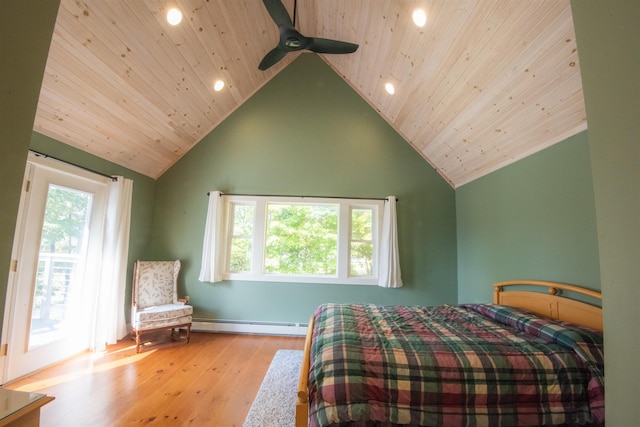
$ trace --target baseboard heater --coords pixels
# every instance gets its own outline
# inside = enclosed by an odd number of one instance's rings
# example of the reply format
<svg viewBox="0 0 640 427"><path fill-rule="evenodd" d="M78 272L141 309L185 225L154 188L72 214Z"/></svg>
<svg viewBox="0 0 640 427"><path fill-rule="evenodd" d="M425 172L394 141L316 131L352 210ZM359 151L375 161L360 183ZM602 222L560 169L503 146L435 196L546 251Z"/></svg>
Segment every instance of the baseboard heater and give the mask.
<svg viewBox="0 0 640 427"><path fill-rule="evenodd" d="M271 335L288 336L305 336L308 324L304 323L265 322L255 321L224 320L220 319L193 319L192 326L192 331L203 332L230 333Z"/></svg>

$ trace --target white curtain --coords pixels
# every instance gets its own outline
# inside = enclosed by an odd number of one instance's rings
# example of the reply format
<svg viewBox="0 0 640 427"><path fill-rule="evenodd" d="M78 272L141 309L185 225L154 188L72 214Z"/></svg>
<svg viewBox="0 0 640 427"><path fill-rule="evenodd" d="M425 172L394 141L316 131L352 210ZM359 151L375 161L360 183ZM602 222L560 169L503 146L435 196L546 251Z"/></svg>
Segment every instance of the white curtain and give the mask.
<svg viewBox="0 0 640 427"><path fill-rule="evenodd" d="M385 201L385 206L383 216L383 222L379 255L379 286L389 288L397 288L402 287L402 283L399 256L397 237L396 196L389 196Z"/></svg>
<svg viewBox="0 0 640 427"><path fill-rule="evenodd" d="M222 251L221 244L224 239L221 238L223 231L223 204L222 193L219 191L213 191L209 193L209 201L204 235L201 270L199 277L199 281L204 282L219 282L223 280L222 276L223 270L222 260L223 256Z"/></svg>
<svg viewBox="0 0 640 427"><path fill-rule="evenodd" d="M98 292L96 300L96 305L92 347L96 350L103 350L107 344L113 344L126 336L125 301L126 278L130 229L133 181L118 176L116 181L109 182L107 210L105 220L104 237L100 267Z"/></svg>

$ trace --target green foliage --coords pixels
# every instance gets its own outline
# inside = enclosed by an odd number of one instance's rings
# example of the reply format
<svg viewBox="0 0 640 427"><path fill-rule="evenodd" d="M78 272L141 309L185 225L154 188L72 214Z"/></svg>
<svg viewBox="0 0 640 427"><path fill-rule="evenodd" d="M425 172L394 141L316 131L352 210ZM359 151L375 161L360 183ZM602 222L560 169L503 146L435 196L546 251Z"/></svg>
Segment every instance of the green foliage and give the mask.
<svg viewBox="0 0 640 427"><path fill-rule="evenodd" d="M78 254L82 248L83 239L91 209L92 198L91 194L54 186L49 189L44 219L40 249L40 252Z"/></svg>
<svg viewBox="0 0 640 427"><path fill-rule="evenodd" d="M339 206L335 205L288 204L272 203L267 206L264 264L264 273L271 274L330 276L337 275ZM373 244L372 236L373 212L371 208L355 208L351 210L350 276L367 276L372 274ZM255 209L253 205L235 204L232 209L233 217L230 262L230 272L251 272Z"/></svg>
<svg viewBox="0 0 640 427"><path fill-rule="evenodd" d="M253 245L252 242L254 222L255 207L252 205L246 205L238 204L233 206L233 234L231 243L230 268L230 272L247 272L251 270L251 258Z"/></svg>
<svg viewBox="0 0 640 427"><path fill-rule="evenodd" d="M372 274L373 244L372 237L372 223L373 213L371 209L353 209L351 216L350 276L366 276Z"/></svg>
<svg viewBox="0 0 640 427"><path fill-rule="evenodd" d="M73 273L84 250L85 234L88 230L93 198L92 194L58 186L49 185L41 235L40 251L36 279L36 288L34 294L32 318L44 321L62 321L64 315ZM49 324L49 327L55 329L57 324Z"/></svg>
<svg viewBox="0 0 640 427"><path fill-rule="evenodd" d="M234 206L233 213L234 217L233 234L235 236L241 236L245 237L250 236L253 234L255 207L252 205L246 205L238 204Z"/></svg>
<svg viewBox="0 0 640 427"><path fill-rule="evenodd" d="M265 273L273 273L311 275L335 275L337 270L338 212L338 207L331 205L295 205L269 204L267 218L267 231L265 253Z"/></svg>
<svg viewBox="0 0 640 427"><path fill-rule="evenodd" d="M232 241L230 259L230 272L247 272L251 270L252 239L246 238L234 237Z"/></svg>

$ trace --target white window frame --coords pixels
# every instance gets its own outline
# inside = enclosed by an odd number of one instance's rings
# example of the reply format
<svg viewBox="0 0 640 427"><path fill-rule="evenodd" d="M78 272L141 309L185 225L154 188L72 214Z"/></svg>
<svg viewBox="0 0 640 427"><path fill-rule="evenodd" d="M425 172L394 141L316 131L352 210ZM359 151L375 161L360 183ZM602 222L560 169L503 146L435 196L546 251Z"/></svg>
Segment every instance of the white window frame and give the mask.
<svg viewBox="0 0 640 427"><path fill-rule="evenodd" d="M378 285L378 281L380 240L382 228L382 218L384 210L384 200L306 197L223 195L224 209L224 267L223 280L263 281L268 282L323 283L337 284ZM277 274L268 274L263 271L267 207L269 203L318 205L327 204L339 206L338 221L338 235L337 274L332 276ZM351 218L351 211L355 208L372 209L372 233L373 247L372 274L368 276L350 276ZM239 204L255 206L252 249L251 272L230 272L230 253L233 230L233 206Z"/></svg>

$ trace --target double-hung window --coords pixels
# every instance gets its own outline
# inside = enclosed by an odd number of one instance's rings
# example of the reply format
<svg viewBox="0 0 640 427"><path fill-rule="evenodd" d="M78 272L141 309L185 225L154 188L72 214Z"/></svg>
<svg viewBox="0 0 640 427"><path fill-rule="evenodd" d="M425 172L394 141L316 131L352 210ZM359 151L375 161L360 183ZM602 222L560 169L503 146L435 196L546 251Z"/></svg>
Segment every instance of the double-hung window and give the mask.
<svg viewBox="0 0 640 427"><path fill-rule="evenodd" d="M254 196L237 196L229 195L224 197L225 228L224 263L224 278L236 280L360 284L378 284L378 254L380 243L381 224L384 200Z"/></svg>

